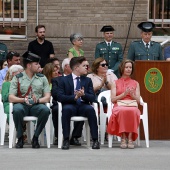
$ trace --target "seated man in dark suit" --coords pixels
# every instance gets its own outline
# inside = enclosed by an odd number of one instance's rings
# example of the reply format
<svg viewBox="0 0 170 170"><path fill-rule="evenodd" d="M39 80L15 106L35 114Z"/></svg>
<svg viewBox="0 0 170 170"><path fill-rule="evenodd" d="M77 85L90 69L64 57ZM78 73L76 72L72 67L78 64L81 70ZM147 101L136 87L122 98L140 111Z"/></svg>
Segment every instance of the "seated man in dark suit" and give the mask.
<svg viewBox="0 0 170 170"><path fill-rule="evenodd" d="M91 134L93 140L92 149L100 149L99 143L98 140L98 131L97 120L94 108L89 104L95 101L95 96L91 79L81 75L83 75L87 74L87 70L86 59L83 57L73 57L70 62L70 66L73 72L69 75L64 77L60 77L58 82L57 90L56 88L57 94L57 100L62 103L62 124L64 140L63 144L62 149L69 149L69 144L74 144L78 145L79 142L78 139L81 136L83 124L84 123L78 122L74 125L74 129L72 135L71 141L69 141L70 129L70 120L72 116L83 116L88 118Z"/></svg>

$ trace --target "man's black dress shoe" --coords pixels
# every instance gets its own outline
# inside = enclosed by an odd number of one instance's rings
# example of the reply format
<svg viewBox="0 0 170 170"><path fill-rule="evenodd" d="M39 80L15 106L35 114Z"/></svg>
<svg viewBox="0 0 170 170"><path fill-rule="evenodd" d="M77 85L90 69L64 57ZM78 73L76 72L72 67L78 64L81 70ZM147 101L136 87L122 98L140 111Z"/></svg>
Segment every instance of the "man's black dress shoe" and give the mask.
<svg viewBox="0 0 170 170"><path fill-rule="evenodd" d="M23 148L24 143L23 136L19 138L17 144L16 143L16 148Z"/></svg>
<svg viewBox="0 0 170 170"><path fill-rule="evenodd" d="M70 142L70 146L71 145L81 146L81 144L77 138L71 138Z"/></svg>
<svg viewBox="0 0 170 170"><path fill-rule="evenodd" d="M64 150L68 150L70 145L69 142L69 140L64 140L63 143L62 149Z"/></svg>
<svg viewBox="0 0 170 170"><path fill-rule="evenodd" d="M92 145L92 149L100 149L100 145L98 141L99 140L94 140Z"/></svg>
<svg viewBox="0 0 170 170"><path fill-rule="evenodd" d="M38 137L36 137L34 136L32 140L32 148L37 148L35 149L40 148L39 142L38 141Z"/></svg>

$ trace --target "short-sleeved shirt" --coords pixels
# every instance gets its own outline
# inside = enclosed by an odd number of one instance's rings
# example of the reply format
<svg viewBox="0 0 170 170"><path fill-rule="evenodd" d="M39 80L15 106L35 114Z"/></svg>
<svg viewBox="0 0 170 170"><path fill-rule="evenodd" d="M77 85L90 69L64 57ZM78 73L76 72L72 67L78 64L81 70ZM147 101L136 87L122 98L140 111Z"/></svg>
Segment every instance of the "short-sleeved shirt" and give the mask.
<svg viewBox="0 0 170 170"><path fill-rule="evenodd" d="M29 43L28 47L28 51L30 51L35 54L39 55L41 57L40 64L42 68L44 67L47 62L47 61L50 57L51 54L54 54L54 49L52 43L50 41L44 40L44 43L40 44L41 43L38 43L37 39Z"/></svg>
<svg viewBox="0 0 170 170"><path fill-rule="evenodd" d="M23 75L18 78L16 77L18 76L13 77L12 81L11 82L9 94L12 94L19 97L21 96L18 96L18 80L20 84L20 88L21 94L23 97L27 92L30 85L32 87L32 91L28 96L30 99L32 94L34 94L37 99L38 99L44 96L44 94L50 92L49 84L47 79L44 75L40 74L36 74L30 79L25 72L19 73Z"/></svg>
<svg viewBox="0 0 170 170"><path fill-rule="evenodd" d="M6 45L2 43L0 43L0 60L6 60L6 57L8 50Z"/></svg>
<svg viewBox="0 0 170 170"><path fill-rule="evenodd" d="M74 57L77 57L84 56L84 52L81 48L80 50L79 48L80 54L79 56L78 54L74 48L71 48L67 51L70 52L71 52Z"/></svg>

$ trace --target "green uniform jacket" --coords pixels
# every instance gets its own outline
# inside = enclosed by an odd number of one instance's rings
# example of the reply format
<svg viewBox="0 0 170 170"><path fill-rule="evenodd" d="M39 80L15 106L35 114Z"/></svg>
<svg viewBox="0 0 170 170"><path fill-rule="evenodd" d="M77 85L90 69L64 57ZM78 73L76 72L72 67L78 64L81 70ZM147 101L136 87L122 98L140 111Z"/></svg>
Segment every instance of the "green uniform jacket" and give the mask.
<svg viewBox="0 0 170 170"><path fill-rule="evenodd" d="M127 58L134 61L137 60L164 60L162 54L162 48L160 44L156 42L152 41L150 43L150 47L147 51L147 49L144 44L142 40L138 41L136 41L132 42L130 46L128 51L128 55Z"/></svg>
<svg viewBox="0 0 170 170"><path fill-rule="evenodd" d="M34 75L31 80L24 71L16 76L14 76L11 82L11 84L9 94L14 94L12 95L18 96L18 79L19 79L20 85L20 89L22 96L26 94L30 85L31 85L32 89L32 92L28 95L30 99L31 98L31 94L33 93L36 97L38 99L44 96L44 93L50 92L49 84L46 77L42 74L39 73ZM17 78L18 75L19 78Z"/></svg>
<svg viewBox="0 0 170 170"><path fill-rule="evenodd" d="M114 72L118 77L118 69L119 65L123 59L123 57L122 48L120 43L114 42L112 40L112 43L110 47L108 47L105 41L103 42L102 42L96 45L95 54L95 58L103 57L108 63L108 68L114 70Z"/></svg>
<svg viewBox="0 0 170 170"><path fill-rule="evenodd" d="M0 44L0 60L5 60L6 59L7 51L8 53L7 46L5 44L1 43Z"/></svg>

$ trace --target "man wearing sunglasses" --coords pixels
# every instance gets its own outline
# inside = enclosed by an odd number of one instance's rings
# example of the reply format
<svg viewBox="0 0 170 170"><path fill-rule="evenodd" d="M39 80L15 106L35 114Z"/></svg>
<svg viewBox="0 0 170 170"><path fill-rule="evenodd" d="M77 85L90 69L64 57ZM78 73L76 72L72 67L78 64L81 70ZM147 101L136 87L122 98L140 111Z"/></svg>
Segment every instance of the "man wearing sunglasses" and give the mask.
<svg viewBox="0 0 170 170"><path fill-rule="evenodd" d="M15 64L16 65L20 65L20 54L16 52L11 51L7 54L6 59L7 59L8 67L3 68L5 69L0 70L0 89L1 89L3 81L4 81L5 77L9 67L10 67Z"/></svg>
<svg viewBox="0 0 170 170"><path fill-rule="evenodd" d="M123 56L121 44L118 43L113 41L114 34L113 32L115 31L113 27L109 25L105 26L104 25L100 31L101 32L103 32L104 40L104 41L99 43L96 45L95 54L95 58L103 57L107 62L108 64L108 68L112 70L116 75L117 77L118 75L118 67L120 63L123 59Z"/></svg>

